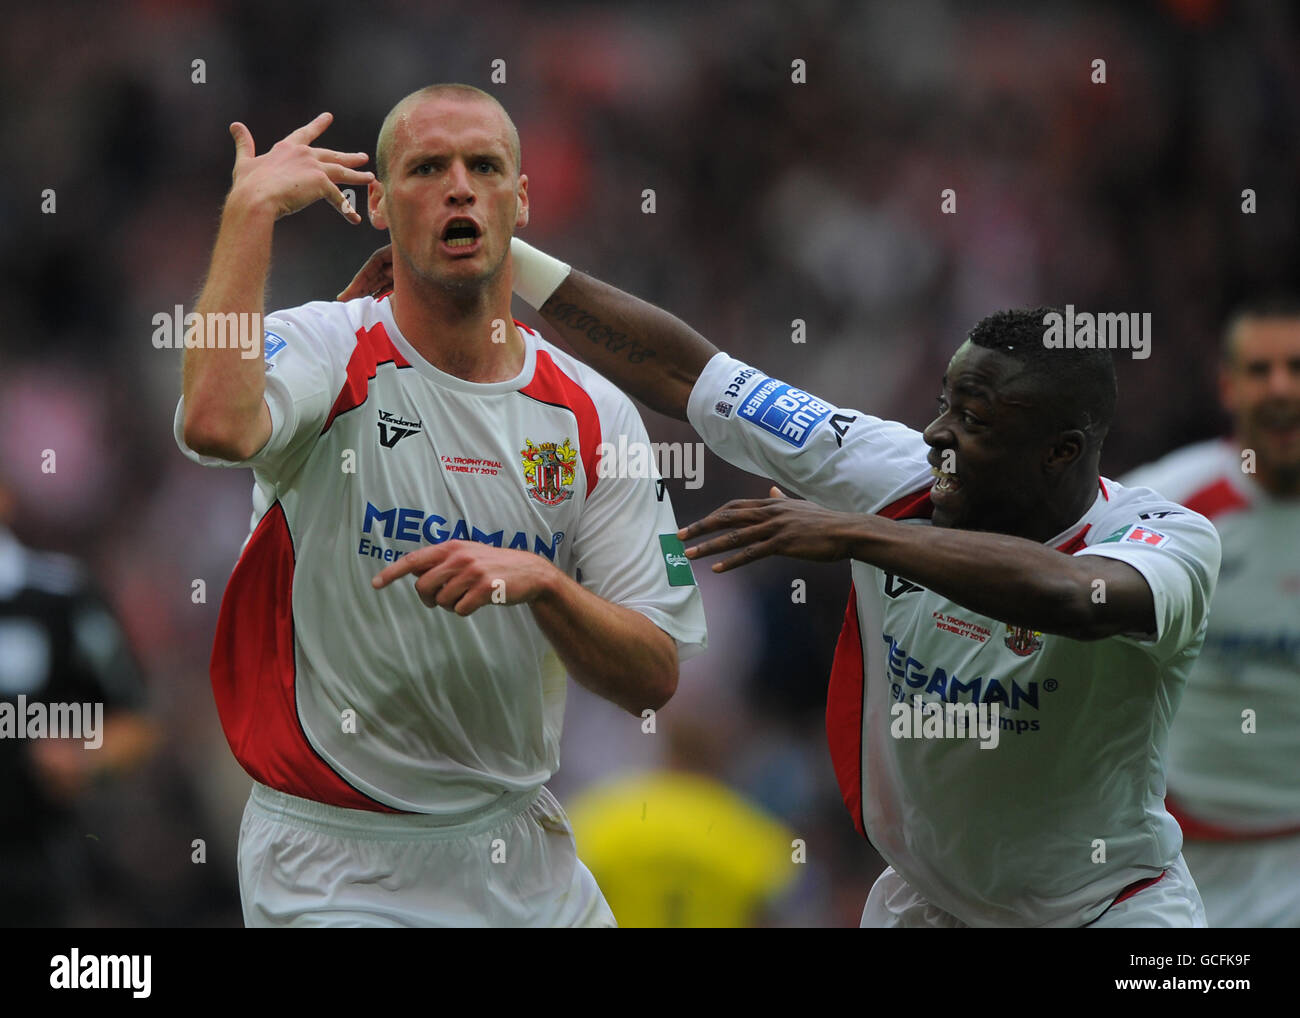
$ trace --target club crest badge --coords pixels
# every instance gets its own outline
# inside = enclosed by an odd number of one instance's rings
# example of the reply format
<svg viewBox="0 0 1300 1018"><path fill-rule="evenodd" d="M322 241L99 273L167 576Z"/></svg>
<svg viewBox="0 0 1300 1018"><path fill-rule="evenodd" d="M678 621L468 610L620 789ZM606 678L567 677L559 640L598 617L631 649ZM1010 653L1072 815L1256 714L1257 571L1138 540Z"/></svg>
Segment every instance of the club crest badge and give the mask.
<svg viewBox="0 0 1300 1018"><path fill-rule="evenodd" d="M1042 647L1042 633L1026 627L1013 626L1007 625L1007 634L1005 638L1005 646L1018 656L1028 656Z"/></svg>
<svg viewBox="0 0 1300 1018"><path fill-rule="evenodd" d="M572 497L578 454L567 438L560 444L549 442L537 444L526 438L526 448L520 452L528 496L545 505L552 506L561 504Z"/></svg>

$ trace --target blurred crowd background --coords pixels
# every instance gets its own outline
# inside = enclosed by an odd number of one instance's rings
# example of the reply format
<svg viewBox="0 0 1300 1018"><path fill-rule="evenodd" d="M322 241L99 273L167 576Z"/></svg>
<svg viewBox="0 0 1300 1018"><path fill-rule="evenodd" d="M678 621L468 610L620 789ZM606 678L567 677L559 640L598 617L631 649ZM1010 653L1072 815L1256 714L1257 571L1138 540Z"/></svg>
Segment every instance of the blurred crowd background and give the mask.
<svg viewBox="0 0 1300 1018"><path fill-rule="evenodd" d="M11 156L11 184L0 192L0 472L20 502L12 530L26 543L87 560L122 620L142 662L164 741L148 765L83 797L75 831L93 876L75 911L80 925L238 925L233 848L249 783L224 744L205 672L221 594L250 523L251 474L201 469L182 458L172 438L181 353L152 346L153 315L192 303L201 285L234 155L227 124L244 120L262 150L324 109L336 116L321 145L372 152L380 120L396 99L431 81L465 81L493 92L519 124L534 213L524 239L675 312L724 348L832 401L924 427L947 359L977 319L1002 307L1071 303L1081 310L1152 313L1152 356L1141 362L1119 354L1120 412L1102 459L1109 477L1224 427L1212 386L1220 325L1237 299L1295 284L1300 156L1300 42L1295 8L1285 3L1179 0L1087 3L830 2L476 3L266 4L148 0L110 5L58 2L6 7L0 139ZM561 771L551 786L565 804L607 779L668 767L710 775L805 843L807 860L762 913L763 923L853 926L881 863L842 808L822 731L826 680L849 586L848 567L772 561L722 578L696 567L708 614L711 651L684 667L679 693L646 736L637 720L571 686ZM384 236L319 204L277 226L269 309L333 297ZM708 456L699 490L668 482L680 521L694 520L728 498L766 495L767 484ZM695 441L689 428L646 411L654 441ZM940 214L943 189L955 190L957 214ZM44 449L57 451L57 471L41 472ZM793 319L806 322L806 343L791 342ZM793 60L806 61L806 84L792 81ZM196 838L206 842L207 863L191 862ZM56 212L41 212L45 188L55 189ZM655 189L656 212L643 213L643 189ZM806 581L806 603L792 603L794 580ZM206 603L193 603L194 580L206 581ZM1096 59L1105 60L1105 85L1092 82ZM504 61L505 83L491 81L494 60ZM1258 211L1241 211L1249 187Z"/></svg>

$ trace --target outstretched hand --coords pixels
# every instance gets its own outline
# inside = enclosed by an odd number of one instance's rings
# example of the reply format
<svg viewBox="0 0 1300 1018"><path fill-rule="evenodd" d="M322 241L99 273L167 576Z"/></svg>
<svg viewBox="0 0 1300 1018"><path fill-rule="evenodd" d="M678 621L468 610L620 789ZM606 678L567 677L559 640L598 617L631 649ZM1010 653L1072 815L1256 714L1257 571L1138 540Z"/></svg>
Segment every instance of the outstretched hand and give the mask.
<svg viewBox="0 0 1300 1018"><path fill-rule="evenodd" d="M686 556L692 560L742 548L739 553L712 565L712 571L721 573L773 555L816 561L832 561L852 557L853 541L861 532L865 517L833 511L811 502L788 498L774 486L769 499L734 500L725 504L706 517L678 531L678 537L685 542L702 535L730 530L728 534L686 548Z"/></svg>
<svg viewBox="0 0 1300 1018"><path fill-rule="evenodd" d="M375 179L373 173L358 169L370 159L365 152L345 153L310 145L332 123L333 115L326 112L292 132L260 157L255 154L255 145L250 130L241 122L231 123L230 130L236 149L231 195L252 204L270 206L276 219L292 214L321 199L328 200L350 223L359 224L362 218L339 188L340 183L366 187Z"/></svg>
<svg viewBox="0 0 1300 1018"><path fill-rule="evenodd" d="M377 297L393 289L392 252L392 245L385 245L373 253L344 290L337 295L336 300L347 301L366 296Z"/></svg>

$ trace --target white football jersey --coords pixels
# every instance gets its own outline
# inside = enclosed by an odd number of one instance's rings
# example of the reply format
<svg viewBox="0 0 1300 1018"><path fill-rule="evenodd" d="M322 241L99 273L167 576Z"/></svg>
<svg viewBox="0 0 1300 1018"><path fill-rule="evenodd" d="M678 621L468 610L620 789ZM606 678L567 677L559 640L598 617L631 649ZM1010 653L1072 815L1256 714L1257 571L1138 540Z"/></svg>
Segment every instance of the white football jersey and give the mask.
<svg viewBox="0 0 1300 1018"><path fill-rule="evenodd" d="M1129 884L1156 876L1178 858L1180 829L1164 808L1166 735L1200 644L1219 563L1219 541L1209 521L1151 492L1100 479L1096 500L1080 520L1045 544L1071 555L1104 555L1129 563L1147 579L1154 595L1157 631L1086 642L1009 626L869 564L852 561L853 586L828 691L827 722L831 753L843 797L857 825L894 869L928 900L970 925L1077 926L1092 920ZM691 395L688 417L709 446L728 461L834 510L877 514L929 527L931 473L922 434L901 425L835 406L721 353L706 366ZM920 713L931 703L998 706L997 742L972 738L916 738L910 728L895 729L903 704Z"/></svg>
<svg viewBox="0 0 1300 1018"><path fill-rule="evenodd" d="M1222 540L1223 560L1204 648L1190 679L1170 740L1169 803L1188 837L1227 838L1300 830L1300 499L1279 499L1266 492L1243 469L1243 459L1237 443L1218 439L1186 447L1132 473L1125 482L1145 485L1211 518Z"/></svg>
<svg viewBox="0 0 1300 1018"><path fill-rule="evenodd" d="M643 614L677 641L680 659L704 649L706 634L700 597L675 535L677 527L665 488L655 476L599 476L602 441L648 442L644 427L630 401L605 380L522 325L526 359L517 378L476 384L443 372L422 358L399 332L388 301L363 298L346 303L314 302L265 318L266 399L274 427L267 445L241 465L254 468L252 527L223 597L210 670L224 731L239 762L256 780L283 792L346 808L460 815L491 807L501 796L542 785L557 768L566 686L565 669L526 605L488 604L467 618L421 604L408 577L379 592L370 585L375 574L405 553L447 540L475 541L542 555L602 599ZM177 442L190 458L207 465L232 465L192 453L183 443L183 400L174 417Z"/></svg>

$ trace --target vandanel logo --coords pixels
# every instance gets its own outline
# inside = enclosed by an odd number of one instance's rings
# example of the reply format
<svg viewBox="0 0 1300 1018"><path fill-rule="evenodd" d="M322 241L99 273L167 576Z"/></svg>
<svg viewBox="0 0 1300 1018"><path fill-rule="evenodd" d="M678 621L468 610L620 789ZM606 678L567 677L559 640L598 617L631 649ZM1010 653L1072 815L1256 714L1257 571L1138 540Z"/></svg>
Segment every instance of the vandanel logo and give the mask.
<svg viewBox="0 0 1300 1018"><path fill-rule="evenodd" d="M377 422L380 444L386 448L393 448L402 439L418 433L422 430L422 422L418 420L408 420L396 414L380 409L378 413L379 418Z"/></svg>
<svg viewBox="0 0 1300 1018"><path fill-rule="evenodd" d="M563 443L547 442L539 445L526 438L526 448L520 451L528 496L541 503L552 507L572 498L578 454L566 438Z"/></svg>

